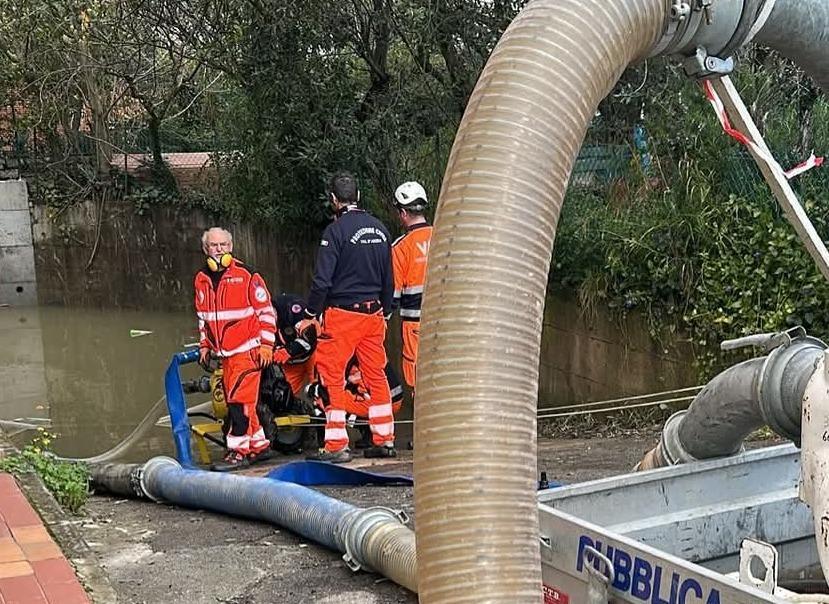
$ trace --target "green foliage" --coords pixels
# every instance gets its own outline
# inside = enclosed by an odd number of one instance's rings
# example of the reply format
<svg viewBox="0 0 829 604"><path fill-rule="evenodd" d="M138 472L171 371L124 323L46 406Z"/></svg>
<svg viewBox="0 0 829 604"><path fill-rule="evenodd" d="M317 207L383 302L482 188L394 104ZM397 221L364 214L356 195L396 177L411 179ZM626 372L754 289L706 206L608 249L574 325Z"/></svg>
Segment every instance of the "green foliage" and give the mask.
<svg viewBox="0 0 829 604"><path fill-rule="evenodd" d="M214 192L175 202L194 203L230 217L287 226L307 225L314 230L327 219L324 190L329 174L345 168L359 175L368 207L384 214L393 190L402 180L419 179L436 198L455 130L483 63L523 0L459 0L437 3L414 0L377 0L354 2L259 0L241 3L228 0L116 0L112 2L21 0L13 9L7 26L0 25L0 55L7 61L0 79L1 108L13 114L13 137L23 149L29 182L44 178L57 186L52 205L69 205L85 198L94 187L117 185L108 168L116 153L150 154L162 189L170 182L161 154L173 151L212 152L219 182ZM157 200L150 189L135 197L139 212Z"/></svg>
<svg viewBox="0 0 829 604"><path fill-rule="evenodd" d="M688 331L693 341L703 349L704 373L712 371L718 358L710 349L726 338L802 325L815 335L829 334L829 286L814 265L794 231L767 196L749 199L732 195L709 198L698 194L691 196L661 195L615 210L593 195L573 196L565 206L558 242L553 277L561 283L579 288L583 300L595 304L598 299L623 312L635 309L645 312L655 335L666 325ZM829 232L829 206L808 201L805 206L820 233Z"/></svg>
<svg viewBox="0 0 829 604"><path fill-rule="evenodd" d="M88 494L88 471L84 465L57 460L50 448L55 436L40 427L36 436L19 453L0 459L0 472L6 472L18 475L31 472L36 473L56 499L64 508L73 513L79 513L87 500Z"/></svg>
<svg viewBox="0 0 829 604"><path fill-rule="evenodd" d="M602 105L585 142L595 148L612 143L628 148L629 165L619 173L611 173L604 181L575 176L569 190L559 226L551 280L556 284L576 288L585 307L605 304L623 313L635 310L646 317L656 338L667 329L681 334L695 344L701 377L705 378L739 358L736 353L723 354L717 350L720 340L802 324L813 336L829 336L829 287L808 255L746 151L723 132L698 84L688 81L679 69L664 61L652 61L629 72ZM806 158L812 149L829 150L829 133L826 120L829 104L802 72L774 53L755 49L743 55L734 81L781 164L788 167ZM792 181L812 222L823 237L829 236L829 171L822 167ZM650 165L645 164L633 142L633 125L645 127Z"/></svg>

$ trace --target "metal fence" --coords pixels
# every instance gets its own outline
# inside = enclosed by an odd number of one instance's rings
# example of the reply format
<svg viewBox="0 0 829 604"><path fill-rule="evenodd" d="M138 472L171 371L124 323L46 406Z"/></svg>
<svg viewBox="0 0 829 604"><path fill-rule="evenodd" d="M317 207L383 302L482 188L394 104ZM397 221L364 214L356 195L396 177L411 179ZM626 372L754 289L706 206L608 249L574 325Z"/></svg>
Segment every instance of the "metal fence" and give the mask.
<svg viewBox="0 0 829 604"><path fill-rule="evenodd" d="M589 191L609 197L627 192L634 183L649 182L653 188L667 189L680 183L682 159L661 153L640 123L636 123L625 129L591 129L574 165L570 183L571 191ZM22 127L15 119L15 112L9 108L0 108L0 179L18 173L33 175L51 165L86 160L95 153L97 141L83 132L78 132L72 141L39 129ZM225 151L218 135L205 127L207 134L198 138L173 130L161 130L159 139L165 162L182 185L189 186L209 171L214 182L217 177L212 161L215 153ZM717 158L716 186L720 191L744 197L760 194L763 184L760 172L747 152L739 146L724 141L722 155ZM151 135L145 127L120 126L108 132L112 167L134 175L151 163ZM809 185L826 189L829 184L829 167L811 172L807 178ZM788 168L804 160L789 151L776 155L782 166ZM793 184L797 190L802 180L798 179ZM441 174L435 174L435 180L439 181Z"/></svg>

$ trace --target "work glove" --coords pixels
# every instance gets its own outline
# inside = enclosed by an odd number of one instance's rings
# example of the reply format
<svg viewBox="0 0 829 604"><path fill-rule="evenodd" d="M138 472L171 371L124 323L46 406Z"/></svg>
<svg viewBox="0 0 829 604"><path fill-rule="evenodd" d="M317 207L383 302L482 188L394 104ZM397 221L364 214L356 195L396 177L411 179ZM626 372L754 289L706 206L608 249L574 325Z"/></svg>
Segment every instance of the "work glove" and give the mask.
<svg viewBox="0 0 829 604"><path fill-rule="evenodd" d="M287 349L283 347L279 347L274 351L273 356L273 362L280 365L286 363L290 359L290 355Z"/></svg>
<svg viewBox="0 0 829 604"><path fill-rule="evenodd" d="M321 324L316 316L310 318L306 318L297 323L296 328L296 333L301 334L305 333L307 329L312 328L314 329L316 334L318 334L322 332Z"/></svg>
<svg viewBox="0 0 829 604"><path fill-rule="evenodd" d="M260 345L259 354L259 364L260 368L264 368L272 364L274 355L272 346L266 344Z"/></svg>
<svg viewBox="0 0 829 604"><path fill-rule="evenodd" d="M210 371L209 363L210 363L210 348L199 348L199 365L206 371Z"/></svg>

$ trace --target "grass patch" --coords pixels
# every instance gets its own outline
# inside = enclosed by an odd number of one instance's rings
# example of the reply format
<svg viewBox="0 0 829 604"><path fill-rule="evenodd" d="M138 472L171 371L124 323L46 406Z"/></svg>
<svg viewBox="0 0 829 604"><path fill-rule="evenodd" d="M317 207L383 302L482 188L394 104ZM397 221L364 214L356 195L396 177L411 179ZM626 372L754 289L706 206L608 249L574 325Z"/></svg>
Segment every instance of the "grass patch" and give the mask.
<svg viewBox="0 0 829 604"><path fill-rule="evenodd" d="M88 487L89 475L85 464L68 462L57 459L51 449L55 435L40 427L34 438L18 453L0 459L0 472L6 472L18 476L25 473L36 473L63 508L74 514L80 513L87 500L89 491Z"/></svg>

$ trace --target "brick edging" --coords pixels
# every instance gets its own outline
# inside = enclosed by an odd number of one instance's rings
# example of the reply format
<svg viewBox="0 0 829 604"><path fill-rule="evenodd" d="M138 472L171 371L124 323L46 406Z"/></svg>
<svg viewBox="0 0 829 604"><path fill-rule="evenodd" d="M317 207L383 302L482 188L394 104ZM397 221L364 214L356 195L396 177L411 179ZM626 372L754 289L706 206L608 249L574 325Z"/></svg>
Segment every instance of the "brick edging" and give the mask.
<svg viewBox="0 0 829 604"><path fill-rule="evenodd" d="M89 596L95 604L116 604L117 595L95 554L82 537L76 526L77 521L63 510L36 473L27 473L16 477L18 484L31 505L40 516L45 526L74 568L79 579L87 590ZM20 453L0 429L0 457Z"/></svg>

